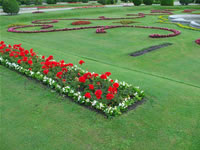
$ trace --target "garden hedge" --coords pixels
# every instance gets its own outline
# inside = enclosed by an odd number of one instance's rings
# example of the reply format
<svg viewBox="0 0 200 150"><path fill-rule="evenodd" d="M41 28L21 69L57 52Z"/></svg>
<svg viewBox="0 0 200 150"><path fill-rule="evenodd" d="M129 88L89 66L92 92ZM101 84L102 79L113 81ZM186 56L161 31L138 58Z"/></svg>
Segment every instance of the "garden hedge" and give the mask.
<svg viewBox="0 0 200 150"><path fill-rule="evenodd" d="M161 0L161 6L173 6L174 4L174 0Z"/></svg>

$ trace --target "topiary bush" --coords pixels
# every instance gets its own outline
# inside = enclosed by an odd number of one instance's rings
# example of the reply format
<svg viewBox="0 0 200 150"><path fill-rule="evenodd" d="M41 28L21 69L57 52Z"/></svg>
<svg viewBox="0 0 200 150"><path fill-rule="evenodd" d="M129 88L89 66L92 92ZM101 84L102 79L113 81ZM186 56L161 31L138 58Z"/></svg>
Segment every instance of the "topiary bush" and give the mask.
<svg viewBox="0 0 200 150"><path fill-rule="evenodd" d="M46 3L49 4L56 4L57 2L57 0L47 0Z"/></svg>
<svg viewBox="0 0 200 150"><path fill-rule="evenodd" d="M10 15L14 15L18 14L19 10L19 5L17 1L15 0L3 0L2 9L3 7L3 12L4 12Z"/></svg>
<svg viewBox="0 0 200 150"><path fill-rule="evenodd" d="M153 4L153 0L143 0L143 3L146 5L152 5Z"/></svg>
<svg viewBox="0 0 200 150"><path fill-rule="evenodd" d="M135 6L140 6L142 4L142 0L132 0L132 2L133 2Z"/></svg>
<svg viewBox="0 0 200 150"><path fill-rule="evenodd" d="M173 6L174 4L174 0L161 0L161 6Z"/></svg>

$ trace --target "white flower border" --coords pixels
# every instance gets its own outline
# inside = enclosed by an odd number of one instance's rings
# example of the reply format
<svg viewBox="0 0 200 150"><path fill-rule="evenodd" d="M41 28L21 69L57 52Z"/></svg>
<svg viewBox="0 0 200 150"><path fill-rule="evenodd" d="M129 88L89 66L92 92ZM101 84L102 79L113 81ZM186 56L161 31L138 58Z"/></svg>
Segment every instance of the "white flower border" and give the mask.
<svg viewBox="0 0 200 150"><path fill-rule="evenodd" d="M91 100L84 97L86 96L82 96L81 92L76 92L69 86L64 87L62 88L56 81L51 78L49 78L41 73L39 72L34 72L30 70L26 69L15 63L10 62L6 59L2 59L4 58L1 56L0 57L0 64L4 64L3 65L13 69L28 76L36 79L43 82L43 83L48 85L52 88L55 89L61 93L68 96L73 98L73 100L81 104L85 104L91 106L96 109L103 111L107 116L116 116L122 114L122 111L124 111L130 106L136 102L142 100L142 99L144 96L144 91L140 90L139 87L135 87L133 88L137 90L136 91L134 95L135 97L131 99L128 95L127 99L126 97L123 102L119 103L119 105L114 107L108 106L107 105L97 101L98 100ZM118 82L118 80L115 80L116 83L119 83L119 85L124 87L128 87L133 86L130 84L125 83L127 82ZM79 69L84 73L86 73L89 71L86 71L80 68L75 65L75 66L69 68L76 70ZM106 80L110 81L111 79L108 77ZM139 93L142 94L142 97L139 96Z"/></svg>

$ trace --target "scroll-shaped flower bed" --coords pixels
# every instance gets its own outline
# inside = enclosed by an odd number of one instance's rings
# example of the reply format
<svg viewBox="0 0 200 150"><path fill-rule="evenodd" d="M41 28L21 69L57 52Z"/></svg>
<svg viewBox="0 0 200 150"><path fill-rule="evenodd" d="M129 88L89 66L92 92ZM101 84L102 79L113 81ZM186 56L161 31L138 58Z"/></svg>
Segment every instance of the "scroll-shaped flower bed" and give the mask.
<svg viewBox="0 0 200 150"><path fill-rule="evenodd" d="M127 111L128 107L140 101L144 98L144 92L138 88L124 82L120 82L117 80L113 80L109 77L111 74L110 72L106 72L103 74L92 73L84 70L71 63L65 63L64 60L58 61L53 60L53 56L46 57L37 55L33 50L34 49L27 50L21 47L21 44L12 45L7 45L2 41L0 44L0 64L15 70L27 76L35 79L40 81L59 92L67 96L71 97L74 101L88 106L98 110L104 113L108 116L116 116L121 114L122 112ZM82 60L78 63L81 65L86 62Z"/></svg>
<svg viewBox="0 0 200 150"><path fill-rule="evenodd" d="M29 25L25 26L21 26L13 27L8 29L8 32L25 33L35 33L50 32L65 31L78 30L89 29L96 28L100 28L96 30L96 33L106 33L105 29L106 31L107 29L120 28L143 28L148 29L165 30L170 32L174 32L170 34L160 35L162 34L153 34L149 35L149 37L154 38L162 38L173 37L179 35L181 32L177 30L173 29L164 28L160 27L144 26L125 25L120 25L104 26L95 26L83 27L71 28L55 29L44 30L30 31L25 30L27 31L16 30L21 28L36 27L41 27L41 29L47 29L54 26L44 25Z"/></svg>

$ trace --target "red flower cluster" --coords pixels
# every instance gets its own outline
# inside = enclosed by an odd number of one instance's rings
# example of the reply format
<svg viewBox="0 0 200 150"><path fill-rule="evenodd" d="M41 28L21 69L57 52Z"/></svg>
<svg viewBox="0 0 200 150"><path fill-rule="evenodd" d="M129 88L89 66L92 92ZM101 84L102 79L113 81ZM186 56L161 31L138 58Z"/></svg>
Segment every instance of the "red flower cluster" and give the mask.
<svg viewBox="0 0 200 150"><path fill-rule="evenodd" d="M71 25L84 25L91 24L91 22L89 21L76 21L71 23L73 24Z"/></svg>
<svg viewBox="0 0 200 150"><path fill-rule="evenodd" d="M200 44L200 39L198 39L195 41L199 46Z"/></svg>
<svg viewBox="0 0 200 150"><path fill-rule="evenodd" d="M95 94L97 99L101 99L102 91L99 89L95 91Z"/></svg>

